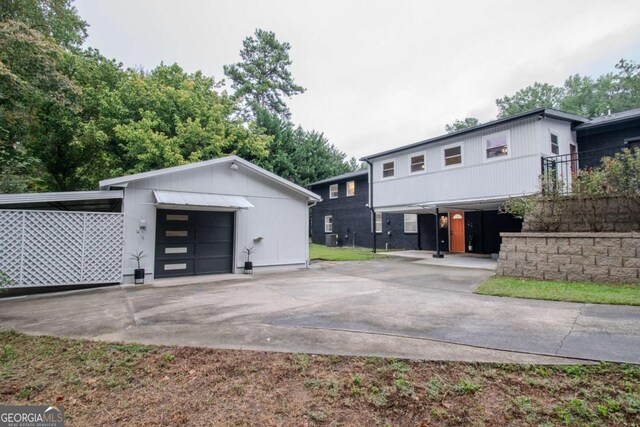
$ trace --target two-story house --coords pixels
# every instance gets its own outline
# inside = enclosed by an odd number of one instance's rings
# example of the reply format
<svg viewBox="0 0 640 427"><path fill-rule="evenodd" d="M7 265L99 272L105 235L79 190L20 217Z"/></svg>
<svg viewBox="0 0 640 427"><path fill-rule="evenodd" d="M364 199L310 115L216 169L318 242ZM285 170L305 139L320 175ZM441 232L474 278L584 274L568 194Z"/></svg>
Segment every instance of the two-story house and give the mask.
<svg viewBox="0 0 640 427"><path fill-rule="evenodd" d="M540 108L530 111L397 148L370 155L360 159L369 163L370 198L369 202L375 212L385 214L412 214L417 216L418 246L423 249L436 250L437 239L441 251L482 253L486 254L499 252L499 232L520 231L521 221L509 215L497 213L499 206L509 198L538 192L542 158L557 155L577 153L576 126L588 122L586 118L552 109Z"/></svg>
<svg viewBox="0 0 640 427"><path fill-rule="evenodd" d="M346 246L373 247L373 229L375 229L376 248L418 249L417 228L417 215L409 214L377 213L373 217L369 205L369 195L368 170L364 169L337 176L314 183L308 186L310 190L322 197L322 201L311 208L311 239L314 243Z"/></svg>

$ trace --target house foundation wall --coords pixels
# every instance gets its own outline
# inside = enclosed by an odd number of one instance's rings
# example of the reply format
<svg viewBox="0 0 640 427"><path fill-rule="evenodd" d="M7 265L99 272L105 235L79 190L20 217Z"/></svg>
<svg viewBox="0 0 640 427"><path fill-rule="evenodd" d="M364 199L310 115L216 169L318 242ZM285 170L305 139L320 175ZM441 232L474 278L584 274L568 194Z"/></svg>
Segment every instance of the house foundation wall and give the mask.
<svg viewBox="0 0 640 427"><path fill-rule="evenodd" d="M545 280L578 281L608 283L640 283L640 232L619 233L585 232L563 233L543 233L523 232L521 233L501 233L502 241L496 272L497 276L524 277Z"/></svg>

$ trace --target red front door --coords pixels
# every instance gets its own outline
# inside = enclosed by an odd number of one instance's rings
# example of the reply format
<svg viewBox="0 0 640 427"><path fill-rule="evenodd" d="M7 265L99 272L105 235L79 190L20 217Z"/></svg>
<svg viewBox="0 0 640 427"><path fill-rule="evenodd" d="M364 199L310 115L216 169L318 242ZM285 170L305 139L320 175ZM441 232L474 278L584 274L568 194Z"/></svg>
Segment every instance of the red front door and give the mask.
<svg viewBox="0 0 640 427"><path fill-rule="evenodd" d="M465 252L464 219L464 212L458 211L452 211L449 213L450 231L450 252Z"/></svg>

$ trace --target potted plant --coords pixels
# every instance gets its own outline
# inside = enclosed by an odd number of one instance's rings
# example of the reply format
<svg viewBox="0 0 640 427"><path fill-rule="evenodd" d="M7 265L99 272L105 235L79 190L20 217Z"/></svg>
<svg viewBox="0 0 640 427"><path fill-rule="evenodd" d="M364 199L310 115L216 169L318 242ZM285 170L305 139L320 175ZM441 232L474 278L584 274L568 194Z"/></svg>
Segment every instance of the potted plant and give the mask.
<svg viewBox="0 0 640 427"><path fill-rule="evenodd" d="M144 284L145 270L141 266L141 259L147 256L142 251L136 252L138 253L131 254L131 258L137 262L137 269L134 270L134 284Z"/></svg>
<svg viewBox="0 0 640 427"><path fill-rule="evenodd" d="M245 274L252 274L253 272L253 265L251 261L250 262L250 257L255 251L254 247L245 247L242 251L246 254L247 258L244 265L244 270Z"/></svg>

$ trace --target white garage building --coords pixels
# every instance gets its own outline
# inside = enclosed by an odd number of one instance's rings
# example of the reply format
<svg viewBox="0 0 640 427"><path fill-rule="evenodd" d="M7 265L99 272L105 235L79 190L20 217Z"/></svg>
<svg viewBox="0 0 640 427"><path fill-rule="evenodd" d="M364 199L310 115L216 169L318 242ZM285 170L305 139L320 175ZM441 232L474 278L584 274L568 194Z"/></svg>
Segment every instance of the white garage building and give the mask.
<svg viewBox="0 0 640 427"><path fill-rule="evenodd" d="M148 280L166 277L242 272L246 258L243 252L244 247L255 247L255 252L251 257L255 268L274 266L305 266L308 262L308 207L321 200L319 196L236 156L222 158L100 181L100 191L11 195L0 195L0 270L5 272L16 286L43 286L100 283L132 282L136 263L130 255L142 251L146 256L141 260Z"/></svg>

